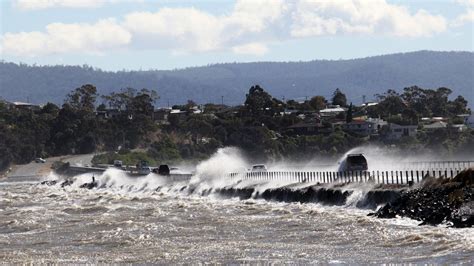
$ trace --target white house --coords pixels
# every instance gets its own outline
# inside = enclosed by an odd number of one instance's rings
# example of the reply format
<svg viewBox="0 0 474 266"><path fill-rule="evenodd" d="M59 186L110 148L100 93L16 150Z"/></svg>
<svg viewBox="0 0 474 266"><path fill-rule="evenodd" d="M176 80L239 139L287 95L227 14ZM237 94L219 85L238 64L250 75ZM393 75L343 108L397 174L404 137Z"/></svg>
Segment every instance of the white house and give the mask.
<svg viewBox="0 0 474 266"><path fill-rule="evenodd" d="M439 129L447 128L447 123L442 121L438 121L427 125L424 125L423 128L428 131Z"/></svg>
<svg viewBox="0 0 474 266"><path fill-rule="evenodd" d="M416 125L400 125L392 123L388 123L388 133L386 137L387 139L392 140L397 140L403 137L415 137L417 133L417 130L418 126Z"/></svg>
<svg viewBox="0 0 474 266"><path fill-rule="evenodd" d="M356 133L364 136L375 135L379 133L379 130L383 127L381 126L387 125L387 122L381 119L375 118L370 118L366 120L356 120L346 124L342 127L348 131Z"/></svg>
<svg viewBox="0 0 474 266"><path fill-rule="evenodd" d="M323 109L319 111L320 115L326 117L335 116L339 114L339 113L343 113L347 111L347 108L339 107L341 106L336 105L336 106Z"/></svg>

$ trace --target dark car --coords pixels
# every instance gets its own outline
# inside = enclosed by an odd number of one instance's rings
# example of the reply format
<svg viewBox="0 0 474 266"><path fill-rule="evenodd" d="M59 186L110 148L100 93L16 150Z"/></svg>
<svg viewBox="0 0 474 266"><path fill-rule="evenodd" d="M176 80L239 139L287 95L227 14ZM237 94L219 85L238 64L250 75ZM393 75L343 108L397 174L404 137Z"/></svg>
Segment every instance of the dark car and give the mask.
<svg viewBox="0 0 474 266"><path fill-rule="evenodd" d="M350 154L340 163L339 170L340 171L366 171L368 170L368 166L367 161L364 155L360 154Z"/></svg>
<svg viewBox="0 0 474 266"><path fill-rule="evenodd" d="M151 171L153 172L160 175L164 176L168 176L170 175L170 171L174 169L175 168L171 168L167 165L161 165L157 168L155 168Z"/></svg>

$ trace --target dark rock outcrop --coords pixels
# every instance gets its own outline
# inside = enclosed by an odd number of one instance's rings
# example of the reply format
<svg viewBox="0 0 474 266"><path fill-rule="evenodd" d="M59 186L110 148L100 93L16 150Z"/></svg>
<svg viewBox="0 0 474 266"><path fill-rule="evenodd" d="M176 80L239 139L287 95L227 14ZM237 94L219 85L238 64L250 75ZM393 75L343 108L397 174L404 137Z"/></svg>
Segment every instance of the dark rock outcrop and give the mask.
<svg viewBox="0 0 474 266"><path fill-rule="evenodd" d="M455 177L450 179L444 179L426 178L421 184L419 188L402 192L401 196L393 202L387 204L372 215L381 218L394 218L396 215L408 217L423 222L419 225L429 224L434 225L445 223L451 224L455 227L472 227L474 223L474 169L466 169Z"/></svg>
<svg viewBox="0 0 474 266"><path fill-rule="evenodd" d="M48 180L46 181L42 181L40 184L42 185L53 186L57 184L57 180Z"/></svg>
<svg viewBox="0 0 474 266"><path fill-rule="evenodd" d="M69 179L66 179L66 180L62 182L60 186L63 187L69 186L73 184L73 180Z"/></svg>

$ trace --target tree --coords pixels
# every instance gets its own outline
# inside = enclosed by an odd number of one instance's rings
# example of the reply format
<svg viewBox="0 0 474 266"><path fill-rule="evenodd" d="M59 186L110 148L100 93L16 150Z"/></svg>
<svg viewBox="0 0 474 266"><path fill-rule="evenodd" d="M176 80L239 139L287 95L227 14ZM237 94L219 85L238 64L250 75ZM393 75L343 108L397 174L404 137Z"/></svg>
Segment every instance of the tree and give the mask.
<svg viewBox="0 0 474 266"><path fill-rule="evenodd" d="M459 95L455 100L448 103L448 111L451 115L468 114L470 113L470 109L466 106L468 106L468 102L464 97Z"/></svg>
<svg viewBox="0 0 474 266"><path fill-rule="evenodd" d="M269 112L273 106L272 96L265 91L258 85L250 87L249 92L246 96L245 107L248 113L252 116L257 117L262 115L267 112L267 108Z"/></svg>
<svg viewBox="0 0 474 266"><path fill-rule="evenodd" d="M67 95L65 102L73 109L77 111L83 111L89 113L94 112L95 108L95 103L97 96L97 91L96 87L90 84L86 84L76 89Z"/></svg>
<svg viewBox="0 0 474 266"><path fill-rule="evenodd" d="M353 118L353 107L352 102L351 102L347 112L346 118L346 122L348 123L352 122Z"/></svg>
<svg viewBox="0 0 474 266"><path fill-rule="evenodd" d="M339 88L337 88L333 94L332 100L332 104L334 105L338 105L342 107L347 107L347 102L346 95L339 90Z"/></svg>
<svg viewBox="0 0 474 266"><path fill-rule="evenodd" d="M376 95L379 101L378 105L377 105L369 110L369 115L375 117L380 116L383 118L387 118L393 115L399 114L405 111L407 108L406 104L397 92L393 90L388 90L387 92L381 95Z"/></svg>
<svg viewBox="0 0 474 266"><path fill-rule="evenodd" d="M323 96L315 96L314 98L313 96L309 102L309 104L313 109L318 111L324 109L326 106L327 101L326 100Z"/></svg>

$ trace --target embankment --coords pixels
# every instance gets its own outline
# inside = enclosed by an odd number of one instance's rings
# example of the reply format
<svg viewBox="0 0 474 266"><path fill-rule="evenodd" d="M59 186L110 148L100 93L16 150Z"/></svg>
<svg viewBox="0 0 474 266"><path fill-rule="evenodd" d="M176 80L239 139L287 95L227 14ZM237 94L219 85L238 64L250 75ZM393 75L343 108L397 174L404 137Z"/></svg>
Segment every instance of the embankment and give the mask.
<svg viewBox="0 0 474 266"><path fill-rule="evenodd" d="M375 213L369 214L381 218L394 218L398 216L403 216L418 220L423 224L433 225L446 224L456 227L472 227L474 220L474 190L474 169L469 169L462 172L453 178L433 178L427 177L421 182L413 185L379 184L368 182L328 183L324 184L316 183L280 182L257 180L221 179L215 180L183 180L176 182L166 177L151 174L143 177L129 177L125 174L116 170L107 170L103 173L97 173L94 181L94 174L81 174L81 179L69 178L53 182L47 181L43 184L52 185L69 186L75 183L76 188L104 189L115 187L125 187L129 190L153 190L161 192L189 195L207 196L211 195L224 198L253 199L262 199L270 201L309 203L317 203L327 205L350 206L375 210L382 205ZM62 169L67 173L68 166Z"/></svg>
<svg viewBox="0 0 474 266"><path fill-rule="evenodd" d="M422 182L420 187L412 190L403 191L399 197L388 203L372 215L381 218L394 218L398 215L408 217L420 221L424 224L436 225L442 223L448 223L455 227L472 227L474 223L474 169L472 168L463 171L454 178L444 179L427 178Z"/></svg>

